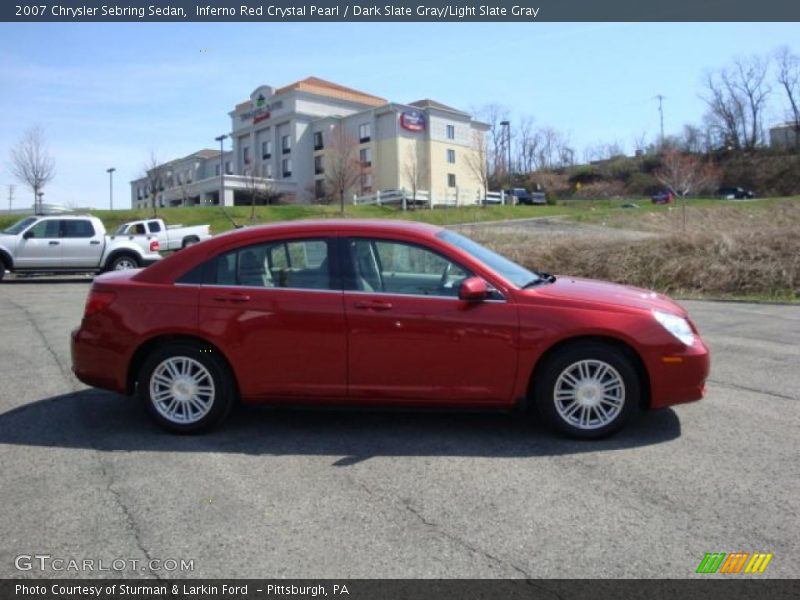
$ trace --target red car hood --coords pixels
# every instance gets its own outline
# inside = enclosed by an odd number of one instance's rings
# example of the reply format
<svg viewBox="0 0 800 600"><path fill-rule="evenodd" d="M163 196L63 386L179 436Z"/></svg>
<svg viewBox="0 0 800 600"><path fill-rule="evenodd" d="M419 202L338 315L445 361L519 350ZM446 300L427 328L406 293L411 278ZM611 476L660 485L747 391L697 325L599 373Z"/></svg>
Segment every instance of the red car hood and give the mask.
<svg viewBox="0 0 800 600"><path fill-rule="evenodd" d="M628 307L646 310L656 309L686 317L687 312L680 305L665 295L644 289L601 281L567 276L559 276L554 283L546 284L523 291L524 296L535 296L539 298L547 298Z"/></svg>

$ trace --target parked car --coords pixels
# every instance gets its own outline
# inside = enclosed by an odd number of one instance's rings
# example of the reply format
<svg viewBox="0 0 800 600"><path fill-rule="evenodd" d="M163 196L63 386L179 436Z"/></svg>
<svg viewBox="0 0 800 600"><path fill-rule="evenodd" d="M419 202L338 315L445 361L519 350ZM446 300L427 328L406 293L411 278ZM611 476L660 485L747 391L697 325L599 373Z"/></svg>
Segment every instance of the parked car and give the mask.
<svg viewBox="0 0 800 600"><path fill-rule="evenodd" d="M153 235L121 235L108 236L101 220L92 216L33 216L22 219L0 233L0 281L7 271L22 273L68 273L99 272L111 270L133 269L149 265L160 259L158 239Z"/></svg>
<svg viewBox="0 0 800 600"><path fill-rule="evenodd" d="M642 408L658 408L702 398L710 354L684 309L663 295L631 287L573 277L556 277L527 269L453 231L429 225L389 221L325 220L288 222L237 230L174 254L145 270L105 274L93 281L80 327L72 332L72 369L84 383L124 394L137 394L155 421L172 432L199 432L218 424L239 400L251 404L344 405L508 410L528 404L536 406L545 422L565 434L580 438L598 438L616 432Z"/></svg>
<svg viewBox="0 0 800 600"><path fill-rule="evenodd" d="M168 225L161 219L151 219L127 222L120 225L114 233L121 235L132 234L140 235L144 234L156 236L159 241L161 250L178 250L212 237L209 225L186 226L178 225Z"/></svg>
<svg viewBox="0 0 800 600"><path fill-rule="evenodd" d="M527 205L543 205L547 203L545 193L541 192L530 193L526 188L512 188L505 191L505 195L510 197L510 204Z"/></svg>
<svg viewBox="0 0 800 600"><path fill-rule="evenodd" d="M670 204L674 201L674 197L673 193L669 190L663 190L651 196L651 203L659 205Z"/></svg>
<svg viewBox="0 0 800 600"><path fill-rule="evenodd" d="M740 187L721 187L716 191L716 196L722 199L750 199L754 198L754 194L752 190L748 190Z"/></svg>

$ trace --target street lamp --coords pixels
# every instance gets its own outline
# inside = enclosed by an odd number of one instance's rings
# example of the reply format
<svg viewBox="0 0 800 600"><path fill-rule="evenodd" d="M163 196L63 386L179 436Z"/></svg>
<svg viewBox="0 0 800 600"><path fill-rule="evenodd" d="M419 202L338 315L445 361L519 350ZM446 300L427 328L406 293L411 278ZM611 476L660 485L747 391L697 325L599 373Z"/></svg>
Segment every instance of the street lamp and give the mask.
<svg viewBox="0 0 800 600"><path fill-rule="evenodd" d="M507 173L510 180L511 174L511 143L510 124L510 120L505 120L500 122L501 126L505 127L506 131L506 136L505 136L507 147Z"/></svg>
<svg viewBox="0 0 800 600"><path fill-rule="evenodd" d="M39 203L39 210L35 211L37 215L41 215L44 214L43 204L43 200L44 192L39 191L41 192L37 192L38 199Z"/></svg>
<svg viewBox="0 0 800 600"><path fill-rule="evenodd" d="M223 142L229 135L223 134L214 139L220 143L220 193L219 202L221 206L224 206L224 163L223 159L224 149Z"/></svg>
<svg viewBox="0 0 800 600"><path fill-rule="evenodd" d="M109 174L109 190L110 208L113 212L113 174L116 169L113 166L105 171Z"/></svg>

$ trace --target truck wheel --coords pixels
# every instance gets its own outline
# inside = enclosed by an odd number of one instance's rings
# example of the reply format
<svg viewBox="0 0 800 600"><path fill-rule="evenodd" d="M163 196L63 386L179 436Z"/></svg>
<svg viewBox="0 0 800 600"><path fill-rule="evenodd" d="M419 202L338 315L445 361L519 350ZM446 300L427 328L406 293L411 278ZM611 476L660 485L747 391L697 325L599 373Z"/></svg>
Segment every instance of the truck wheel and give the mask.
<svg viewBox="0 0 800 600"><path fill-rule="evenodd" d="M234 404L235 390L233 379L225 362L217 353L201 344L189 342L177 342L158 348L144 361L138 376L138 393L147 410L159 425L170 431L178 433L198 433L209 429L223 420L229 413Z"/></svg>
<svg viewBox="0 0 800 600"><path fill-rule="evenodd" d="M570 437L581 439L599 439L617 432L639 410L641 384L639 374L628 357L615 347L599 342L570 345L550 357L537 372L534 387L534 399L540 414L551 427Z"/></svg>
<svg viewBox="0 0 800 600"><path fill-rule="evenodd" d="M5 264L1 261L0 262L0 282L2 282L5 276L6 268Z"/></svg>
<svg viewBox="0 0 800 600"><path fill-rule="evenodd" d="M115 257L109 264L107 270L107 271L136 269L140 267L139 261L135 256L127 254L123 254Z"/></svg>
<svg viewBox="0 0 800 600"><path fill-rule="evenodd" d="M182 244L182 248L186 248L195 244L199 242L199 239L196 237L188 237L184 239Z"/></svg>

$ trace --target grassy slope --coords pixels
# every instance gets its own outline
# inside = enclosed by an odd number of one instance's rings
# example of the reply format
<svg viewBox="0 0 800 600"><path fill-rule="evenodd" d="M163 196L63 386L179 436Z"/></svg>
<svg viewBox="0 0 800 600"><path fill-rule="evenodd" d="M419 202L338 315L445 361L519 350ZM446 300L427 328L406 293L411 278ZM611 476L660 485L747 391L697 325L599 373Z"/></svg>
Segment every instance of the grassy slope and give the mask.
<svg viewBox="0 0 800 600"><path fill-rule="evenodd" d="M352 218L383 218L416 220L442 225L560 215L577 222L610 227L648 231L665 234L657 239L640 242L577 239L567 238L557 244L536 238L510 239L493 236L476 236L483 242L529 266L555 272L594 277L635 284L685 296L793 300L800 299L800 197L739 202L697 199L687 201L685 232L682 205L654 206L647 200L637 201L639 209L623 209L619 206L631 200L573 201L553 206L498 206L406 211L376 206L346 207L346 216ZM245 225L297 219L340 217L337 206L290 205L271 207L256 207L256 219L250 220L250 207L233 207L224 212L218 207L160 209L159 215L169 223L210 224L213 232L219 233L233 228L233 221ZM124 221L151 217L150 210L97 211L93 213L102 219L110 231ZM18 220L19 216L2 215L0 219L0 229Z"/></svg>

